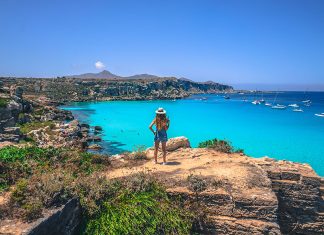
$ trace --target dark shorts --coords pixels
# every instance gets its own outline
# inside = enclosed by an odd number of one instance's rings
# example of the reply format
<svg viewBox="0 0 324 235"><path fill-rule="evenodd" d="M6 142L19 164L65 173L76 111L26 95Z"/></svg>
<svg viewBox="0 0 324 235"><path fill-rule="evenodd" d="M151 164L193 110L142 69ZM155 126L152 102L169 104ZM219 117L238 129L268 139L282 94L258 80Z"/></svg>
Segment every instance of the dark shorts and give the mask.
<svg viewBox="0 0 324 235"><path fill-rule="evenodd" d="M161 142L167 142L168 138L167 139L167 134L166 130L165 130L161 129L163 130L157 131L156 132L154 139L155 143L156 141Z"/></svg>

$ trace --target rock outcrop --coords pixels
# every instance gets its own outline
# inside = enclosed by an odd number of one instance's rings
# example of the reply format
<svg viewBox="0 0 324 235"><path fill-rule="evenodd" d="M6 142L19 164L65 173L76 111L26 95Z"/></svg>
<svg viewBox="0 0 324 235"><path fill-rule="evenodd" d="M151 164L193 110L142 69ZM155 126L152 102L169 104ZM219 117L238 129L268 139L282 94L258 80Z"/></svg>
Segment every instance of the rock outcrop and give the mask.
<svg viewBox="0 0 324 235"><path fill-rule="evenodd" d="M182 137L177 137L168 139L167 143L166 144L166 151L170 152L175 151L178 149L185 148L189 148L191 147L188 138L181 136ZM152 155L154 150L154 147L151 147L146 150L146 151L148 155Z"/></svg>
<svg viewBox="0 0 324 235"><path fill-rule="evenodd" d="M77 234L82 220L82 212L78 200L72 199L63 206L59 208L52 212L50 216L46 218L42 218L35 222L33 227L29 229L22 234L26 235L54 235L58 234L63 235L70 235Z"/></svg>
<svg viewBox="0 0 324 235"><path fill-rule="evenodd" d="M324 180L315 174L309 165L305 165L284 161L276 161L267 159L264 161L257 162L267 173L272 183L272 187L277 197L278 203L278 223L283 234L324 234Z"/></svg>
<svg viewBox="0 0 324 235"><path fill-rule="evenodd" d="M208 183L207 189L199 193L200 208L206 215L204 223L197 227L196 232L204 234L303 234L324 234L323 199L323 179L316 174L309 165L276 160L265 158L257 159L238 154L227 154L218 152L211 149L187 148L180 148L175 151L169 152L167 158L169 165L156 165L151 161L143 163L142 168L137 167L126 169L117 169L108 173L108 177L114 178L124 176L142 170L151 172L165 184L171 197L182 198L187 206L196 203L196 194L189 189L187 178L191 175L197 175ZM149 158L153 158L153 151L148 151Z"/></svg>
<svg viewBox="0 0 324 235"><path fill-rule="evenodd" d="M170 138L167 142L166 146L166 150L169 151L174 151L180 148L190 148L190 143L188 139L186 137L182 136L180 137Z"/></svg>
<svg viewBox="0 0 324 235"><path fill-rule="evenodd" d="M10 127L15 125L18 119L19 113L23 112L23 107L22 103L15 101L15 100L8 97L6 98L7 102L6 106L0 107L0 131L4 129L6 127Z"/></svg>
<svg viewBox="0 0 324 235"><path fill-rule="evenodd" d="M164 184L171 198L182 199L183 204L188 207L195 213L202 214L200 223L195 224L195 232L199 234L222 234L231 235L242 234L246 235L257 234L278 234L317 235L324 234L323 199L324 180L316 174L309 165L277 160L266 158L256 159L238 153L230 154L218 152L212 149L196 148L189 148L189 142L185 137L169 139L173 146L167 155L168 165L154 164L152 160L138 160L138 164L128 164L129 157L121 155L112 158L111 164L112 168L104 174L110 179L128 176L140 171L148 172ZM66 205L60 209L60 212L52 214L48 217L34 224L27 234L52 234L56 232L63 234L71 234L76 231L80 220L78 203ZM189 179L192 175L204 182L205 186L200 192L193 191ZM149 158L153 158L153 151L147 152Z"/></svg>

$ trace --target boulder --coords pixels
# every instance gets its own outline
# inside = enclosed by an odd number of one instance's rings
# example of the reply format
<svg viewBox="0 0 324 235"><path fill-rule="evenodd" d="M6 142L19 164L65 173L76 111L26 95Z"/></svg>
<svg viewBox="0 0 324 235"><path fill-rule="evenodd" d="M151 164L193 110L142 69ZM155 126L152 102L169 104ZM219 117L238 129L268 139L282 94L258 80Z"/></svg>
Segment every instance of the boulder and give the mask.
<svg viewBox="0 0 324 235"><path fill-rule="evenodd" d="M182 136L180 137L170 138L167 142L166 146L166 150L169 152L172 152L181 148L191 148L190 143L187 137ZM147 156L152 157L153 157L154 151L154 147L151 147L146 150L146 152Z"/></svg>
<svg viewBox="0 0 324 235"><path fill-rule="evenodd" d="M29 235L41 235L45 234L50 235L60 234L65 235L71 235L79 233L79 228L81 224L82 220L82 212L81 207L77 199L72 199L61 207L56 209L54 213L44 218L41 218L33 223L33 226L22 234Z"/></svg>
<svg viewBox="0 0 324 235"><path fill-rule="evenodd" d="M97 144L93 144L89 146L88 145L88 149L93 150L99 150L103 148L99 145Z"/></svg>
<svg viewBox="0 0 324 235"><path fill-rule="evenodd" d="M24 90L23 89L21 86L17 86L19 87L16 87L14 94L16 96L19 98L22 98Z"/></svg>
<svg viewBox="0 0 324 235"><path fill-rule="evenodd" d="M97 136L88 136L87 139L88 142L93 142L91 141L98 142L102 141L101 137Z"/></svg>
<svg viewBox="0 0 324 235"><path fill-rule="evenodd" d="M182 136L180 137L170 138L167 142L166 146L166 150L170 152L173 151L174 151L180 148L190 148L190 143L187 137Z"/></svg>
<svg viewBox="0 0 324 235"><path fill-rule="evenodd" d="M0 134L0 142L4 142L8 141L10 142L14 142L18 143L20 139L20 135L10 134Z"/></svg>
<svg viewBox="0 0 324 235"><path fill-rule="evenodd" d="M80 125L78 121L79 120L74 120L69 123L70 126L74 126L75 127Z"/></svg>
<svg viewBox="0 0 324 235"><path fill-rule="evenodd" d="M20 127L5 127L3 133L6 134L10 134L19 135L20 133Z"/></svg>
<svg viewBox="0 0 324 235"><path fill-rule="evenodd" d="M86 140L82 139L81 142L81 149L86 149L88 146L88 142Z"/></svg>
<svg viewBox="0 0 324 235"><path fill-rule="evenodd" d="M83 123L79 126L81 126L81 128L85 128L89 129L90 128L89 124Z"/></svg>
<svg viewBox="0 0 324 235"><path fill-rule="evenodd" d="M93 136L93 141L98 142L102 141L101 137L97 136Z"/></svg>
<svg viewBox="0 0 324 235"><path fill-rule="evenodd" d="M103 130L101 126L94 126L94 130L97 131L102 131Z"/></svg>
<svg viewBox="0 0 324 235"><path fill-rule="evenodd" d="M86 127L81 127L81 132L84 132L89 133L89 129Z"/></svg>

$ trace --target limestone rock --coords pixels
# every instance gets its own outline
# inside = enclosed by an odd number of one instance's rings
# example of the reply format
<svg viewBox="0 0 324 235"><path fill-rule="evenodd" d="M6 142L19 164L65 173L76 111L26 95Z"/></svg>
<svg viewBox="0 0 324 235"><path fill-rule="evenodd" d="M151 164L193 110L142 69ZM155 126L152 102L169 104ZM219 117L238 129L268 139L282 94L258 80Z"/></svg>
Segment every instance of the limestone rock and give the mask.
<svg viewBox="0 0 324 235"><path fill-rule="evenodd" d="M180 148L190 148L190 143L187 137L182 136L180 137L170 138L167 142L166 146L166 150L169 151L174 151Z"/></svg>
<svg viewBox="0 0 324 235"><path fill-rule="evenodd" d="M59 234L64 235L70 235L77 234L80 225L82 221L82 212L79 203L76 199L71 199L68 203L56 210L51 216L44 218L39 219L32 228L23 234L26 235L44 235L42 234L51 235Z"/></svg>
<svg viewBox="0 0 324 235"><path fill-rule="evenodd" d="M88 149L93 150L99 150L103 148L99 145L97 144L93 144L89 146L88 145Z"/></svg>

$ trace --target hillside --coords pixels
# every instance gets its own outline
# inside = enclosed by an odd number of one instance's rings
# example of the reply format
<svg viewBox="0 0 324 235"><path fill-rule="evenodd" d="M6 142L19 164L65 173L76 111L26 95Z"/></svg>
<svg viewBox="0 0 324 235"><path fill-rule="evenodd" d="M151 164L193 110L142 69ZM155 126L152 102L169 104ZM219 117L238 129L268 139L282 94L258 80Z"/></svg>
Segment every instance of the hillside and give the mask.
<svg viewBox="0 0 324 235"><path fill-rule="evenodd" d="M160 77L155 75L147 74L139 74L125 77L114 74L106 70L104 70L98 73L87 73L78 75L64 76L67 78L71 78L90 79L126 79L124 80L131 79L163 79L166 77ZM170 78L172 77L168 77L166 78Z"/></svg>
<svg viewBox="0 0 324 235"><path fill-rule="evenodd" d="M168 77L170 78L155 77L151 75L136 75L126 78L119 78L111 79L114 75L107 71L97 74L89 74L81 76L97 76L97 78L66 78L66 77L50 79L42 78L0 78L4 90L8 92L18 87L23 88L25 95L34 97L45 96L53 101L58 102L83 101L100 100L139 100L162 99L176 99L185 97L199 93L211 93L228 92L233 90L232 86L224 85L219 83L211 82L202 83ZM106 79L101 77L106 75Z"/></svg>

